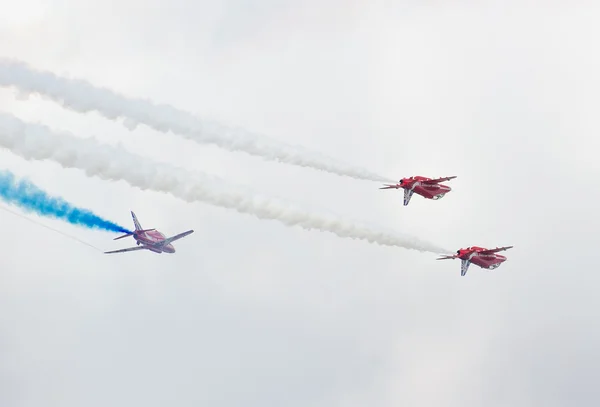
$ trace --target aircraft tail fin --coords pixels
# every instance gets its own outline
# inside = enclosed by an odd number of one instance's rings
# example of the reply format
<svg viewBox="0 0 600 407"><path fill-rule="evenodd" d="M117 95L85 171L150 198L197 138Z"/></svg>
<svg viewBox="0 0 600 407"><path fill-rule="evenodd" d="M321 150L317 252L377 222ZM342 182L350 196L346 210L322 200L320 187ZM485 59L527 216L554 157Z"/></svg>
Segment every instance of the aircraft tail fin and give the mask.
<svg viewBox="0 0 600 407"><path fill-rule="evenodd" d="M137 217L133 211L131 211L131 213L135 228L136 231L142 231L143 229L140 223L137 218Z"/></svg>
<svg viewBox="0 0 600 407"><path fill-rule="evenodd" d="M465 276L470 265L470 261L467 259L461 259L461 276Z"/></svg>
<svg viewBox="0 0 600 407"><path fill-rule="evenodd" d="M135 228L135 231L133 232L126 233L113 239L114 240L116 240L124 238L129 236L133 236L133 235L155 230L154 228L150 229L143 229L137 217L133 211L131 211L131 213Z"/></svg>
<svg viewBox="0 0 600 407"><path fill-rule="evenodd" d="M414 190L410 189L405 189L404 192L404 206L407 206L409 203L414 192Z"/></svg>

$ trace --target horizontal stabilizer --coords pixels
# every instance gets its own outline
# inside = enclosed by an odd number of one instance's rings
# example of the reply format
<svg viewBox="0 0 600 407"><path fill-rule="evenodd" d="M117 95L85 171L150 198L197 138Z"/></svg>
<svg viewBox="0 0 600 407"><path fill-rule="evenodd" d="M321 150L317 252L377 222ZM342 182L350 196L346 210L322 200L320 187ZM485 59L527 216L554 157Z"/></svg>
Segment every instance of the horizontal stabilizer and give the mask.
<svg viewBox="0 0 600 407"><path fill-rule="evenodd" d="M115 238L112 240L116 240L121 239L126 237L134 235L133 234L133 232L130 232Z"/></svg>
<svg viewBox="0 0 600 407"><path fill-rule="evenodd" d="M439 256L443 256L436 259L436 260L451 259L455 259L458 257L455 255L441 255Z"/></svg>
<svg viewBox="0 0 600 407"><path fill-rule="evenodd" d="M141 233L155 230L154 227L153 229L137 230L134 232L130 232L118 237L113 239L114 240L122 239L122 238L126 237L131 236L135 233Z"/></svg>

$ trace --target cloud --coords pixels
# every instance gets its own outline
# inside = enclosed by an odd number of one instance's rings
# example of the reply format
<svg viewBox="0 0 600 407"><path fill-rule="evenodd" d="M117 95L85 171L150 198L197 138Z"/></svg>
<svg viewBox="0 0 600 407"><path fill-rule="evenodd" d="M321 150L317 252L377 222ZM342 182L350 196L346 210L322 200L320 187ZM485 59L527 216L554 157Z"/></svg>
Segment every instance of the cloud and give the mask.
<svg viewBox="0 0 600 407"><path fill-rule="evenodd" d="M132 95L145 95L193 113L238 125L387 174L458 175L451 194L437 203L419 199L403 209L400 196L380 193L368 183L258 160L174 140L165 146L163 136L141 126L131 133L90 113L89 122L40 100L16 101L3 90L2 110L76 134L104 133L102 142L119 140L159 159L202 172L213 164L224 178L284 196L288 201L328 207L350 219L355 216L453 246L515 244L505 265L490 273L475 269L461 279L458 263L441 264L416 251L386 249L326 233L309 233L274 222L263 222L212 206L189 205L168 195L129 187L124 182L104 182L47 162L27 162L0 150L3 164L17 174L28 173L40 186L100 211L109 218L128 222L131 205L144 223L174 232L194 226L197 250L179 250L175 256L98 256L18 220L3 216L4 229L14 231L0 239L5 255L0 257L0 375L3 404L119 405L291 405L331 406L415 404L437 406L563 405L576 396L578 404L596 404L598 396L588 379L597 376L595 345L600 339L593 321L598 319L596 258L599 195L596 189L598 129L594 114L599 86L596 47L598 8L590 2L512 2L474 6L468 2L356 3L358 18L336 19L335 13L269 21L275 13L257 11L239 26L245 15L218 19L223 3L195 3L182 7L144 8L139 2L109 3L64 3L69 12L58 20L46 20L44 34L0 36L0 53L61 75L65 73ZM82 231L80 235L96 244L110 243L110 235ZM215 32L232 33L219 44ZM52 251L34 251L51 241Z"/></svg>

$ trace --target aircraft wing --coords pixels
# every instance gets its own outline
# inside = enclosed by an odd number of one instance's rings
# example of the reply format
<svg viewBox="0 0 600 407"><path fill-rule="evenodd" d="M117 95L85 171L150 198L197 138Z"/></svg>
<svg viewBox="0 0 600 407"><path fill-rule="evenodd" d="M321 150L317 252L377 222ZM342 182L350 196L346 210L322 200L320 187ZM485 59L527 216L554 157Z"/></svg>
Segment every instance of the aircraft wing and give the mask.
<svg viewBox="0 0 600 407"><path fill-rule="evenodd" d="M514 246L507 246L505 247L501 247L493 249L491 249L479 252L480 254L484 254L484 255L496 253L498 252L507 250L513 247Z"/></svg>
<svg viewBox="0 0 600 407"><path fill-rule="evenodd" d="M147 249L143 246L135 246L133 247L122 249L112 251L104 252L104 254L120 253L134 251Z"/></svg>
<svg viewBox="0 0 600 407"><path fill-rule="evenodd" d="M155 245L160 246L164 246L169 244L174 241L178 240L189 235L190 234L194 232L194 230L188 230L188 231L181 233L171 237L167 238L162 241L159 242Z"/></svg>
<svg viewBox="0 0 600 407"><path fill-rule="evenodd" d="M423 181L421 181L423 185L424 184L434 184L442 182L451 180L457 177L458 176L452 176L448 177L445 177L434 179Z"/></svg>

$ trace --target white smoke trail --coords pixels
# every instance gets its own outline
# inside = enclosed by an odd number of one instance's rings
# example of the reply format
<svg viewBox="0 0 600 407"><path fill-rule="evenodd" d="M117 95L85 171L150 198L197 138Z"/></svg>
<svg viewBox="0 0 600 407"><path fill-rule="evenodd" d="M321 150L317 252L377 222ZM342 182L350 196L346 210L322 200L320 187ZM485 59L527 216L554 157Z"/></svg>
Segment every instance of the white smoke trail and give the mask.
<svg viewBox="0 0 600 407"><path fill-rule="evenodd" d="M132 154L123 149L101 144L92 139L77 138L67 133L55 133L44 125L26 123L11 115L0 112L0 145L28 160L52 160L64 167L82 169L87 175L98 177L105 180L123 180L135 187L168 193L189 202L203 202L253 215L261 219L276 220L290 227L297 226L307 230L315 229L333 233L342 238L359 239L378 244L435 253L443 253L449 251L411 237L403 237L357 225L350 221L339 218L322 216L294 208L290 205L271 199L256 197L238 187L225 189L217 187L216 182L201 174L188 172L183 169L166 164L153 162L149 159Z"/></svg>
<svg viewBox="0 0 600 407"><path fill-rule="evenodd" d="M266 137L250 133L240 129L232 129L213 122L203 121L186 112L167 105L158 105L148 100L127 98L108 89L95 87L87 81L64 78L47 71L40 71L32 69L22 62L0 58L0 86L14 86L24 93L37 93L50 99L66 108L82 113L96 111L108 119L115 120L125 117L123 124L132 131L139 122L161 132L172 132L199 143L212 144L231 151L240 151L269 160L320 170L357 179L382 182L390 182L389 178L383 177L360 168L336 162L332 159L298 146L287 145Z"/></svg>

